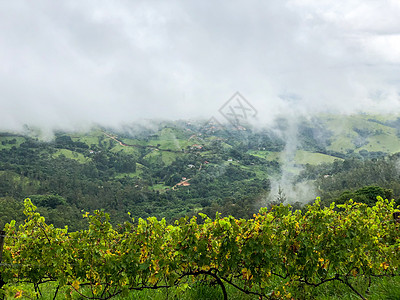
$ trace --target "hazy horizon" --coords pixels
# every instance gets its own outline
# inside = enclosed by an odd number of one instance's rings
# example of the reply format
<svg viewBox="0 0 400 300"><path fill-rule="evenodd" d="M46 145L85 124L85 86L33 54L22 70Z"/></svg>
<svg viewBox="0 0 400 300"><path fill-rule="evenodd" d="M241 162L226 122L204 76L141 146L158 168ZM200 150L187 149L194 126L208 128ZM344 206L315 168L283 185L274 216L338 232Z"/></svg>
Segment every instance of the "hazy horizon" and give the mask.
<svg viewBox="0 0 400 300"><path fill-rule="evenodd" d="M2 63L0 70L0 128L4 130L19 130L24 123L49 129L60 128L74 128L98 123L109 127L151 118L172 119L209 118L219 116L218 111L238 90L257 111L258 123L283 113L304 114L323 112L347 113L368 111L385 113L400 111L400 18L400 3L396 1L318 1L302 0L261 2L255 1L190 2L186 1L123 1L115 2L65 1L58 3L46 1L8 1L1 3L0 34L0 56Z"/></svg>

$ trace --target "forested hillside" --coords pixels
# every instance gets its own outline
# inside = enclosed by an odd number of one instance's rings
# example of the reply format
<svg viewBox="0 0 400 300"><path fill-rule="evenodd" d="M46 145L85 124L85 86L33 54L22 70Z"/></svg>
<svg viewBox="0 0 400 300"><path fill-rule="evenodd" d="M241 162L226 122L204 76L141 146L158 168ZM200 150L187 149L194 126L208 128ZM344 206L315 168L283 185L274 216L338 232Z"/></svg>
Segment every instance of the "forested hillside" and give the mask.
<svg viewBox="0 0 400 300"><path fill-rule="evenodd" d="M195 215L200 211L211 216L218 211L224 215L247 218L253 215L260 207L269 205L272 199L294 203L298 209L305 203L296 203L296 199L287 199L284 195L289 187L282 185L282 197L271 195L271 182L278 182L284 172L291 172L294 184L306 182L315 188L316 194L307 200L312 201L319 195L326 206L332 201L344 201L351 196L373 204L377 195L398 199L400 194L397 153L400 149L400 119L393 116L377 116L361 115L343 116L327 115L316 118L299 118L295 135L288 130L288 120L284 118L277 119L273 126L267 128L251 127L239 130L199 121L155 122L148 126L131 125L118 129L97 127L88 132L55 132L54 138L49 141L43 140L39 130L26 127L24 134L0 133L0 201L2 208L0 219L1 226L12 219L22 220L22 200L29 197L49 222L59 227L66 225L73 231L83 227L81 212L102 209L111 214L111 222L120 223L128 219L128 212L135 217L164 217L170 221L186 215ZM287 145L290 139L296 139L295 147L289 155Z"/></svg>

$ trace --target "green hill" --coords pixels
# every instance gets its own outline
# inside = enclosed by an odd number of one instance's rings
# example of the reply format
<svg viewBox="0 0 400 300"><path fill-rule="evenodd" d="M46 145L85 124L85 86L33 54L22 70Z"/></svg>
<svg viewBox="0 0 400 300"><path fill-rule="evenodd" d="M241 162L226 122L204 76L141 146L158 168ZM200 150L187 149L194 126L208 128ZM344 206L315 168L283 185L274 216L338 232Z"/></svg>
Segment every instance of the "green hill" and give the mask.
<svg viewBox="0 0 400 300"><path fill-rule="evenodd" d="M239 217L250 217L271 195L271 182L280 181L282 172L289 173L293 184L306 181L310 186L323 187L317 192L331 200L347 187L360 188L361 181L354 182L354 176L349 178L339 186L336 180L327 185L323 182L317 182L321 177L339 172L338 166L349 166L356 168L353 160L369 162L374 159L384 159L400 151L400 119L396 116L346 115L323 115L311 117L297 117L295 130L289 130L287 120L281 116L271 128L248 128L244 131L227 128L205 126L202 122L162 122L147 128L136 125L126 126L121 130L97 127L88 132L56 132L52 141L41 141L39 131L30 131L25 135L10 133L0 133L0 198L15 201L17 207L24 198L36 195L61 196L66 202L56 207L39 207L42 213L57 225L69 224L73 228L79 228L80 210L106 209L119 221L130 219L126 212L131 212L134 217L158 216L171 220L201 211L213 215L217 211ZM372 175L371 179L365 179L365 184L378 184ZM394 181L392 177L379 183L390 189L387 183ZM365 167L366 174L376 172ZM335 189L328 196L330 186ZM12 216L4 216L4 221Z"/></svg>

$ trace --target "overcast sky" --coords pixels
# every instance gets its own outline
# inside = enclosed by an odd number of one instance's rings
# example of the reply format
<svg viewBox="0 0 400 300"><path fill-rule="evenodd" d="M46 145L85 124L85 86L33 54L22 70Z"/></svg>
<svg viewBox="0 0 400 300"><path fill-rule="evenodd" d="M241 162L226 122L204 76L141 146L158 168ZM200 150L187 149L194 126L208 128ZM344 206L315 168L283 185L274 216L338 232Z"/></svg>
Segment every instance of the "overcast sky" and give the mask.
<svg viewBox="0 0 400 300"><path fill-rule="evenodd" d="M23 123L61 128L94 122L110 125L157 117L173 119L199 117L208 118L218 114L218 109L238 90L257 110L260 121L270 119L274 114L291 109L300 112L319 112L327 109L342 112L365 110L400 111L400 0L341 0L201 1L13 1L0 1L0 129L20 128Z"/></svg>

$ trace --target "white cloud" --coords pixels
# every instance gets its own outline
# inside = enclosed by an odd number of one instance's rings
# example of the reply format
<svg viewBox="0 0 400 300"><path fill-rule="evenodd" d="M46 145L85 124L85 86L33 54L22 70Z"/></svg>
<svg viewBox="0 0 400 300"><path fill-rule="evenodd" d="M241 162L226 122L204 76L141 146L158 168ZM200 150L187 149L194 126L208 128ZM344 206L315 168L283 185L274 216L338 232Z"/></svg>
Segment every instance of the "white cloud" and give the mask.
<svg viewBox="0 0 400 300"><path fill-rule="evenodd" d="M16 128L27 122L52 127L99 122L110 125L151 117L177 118L198 116L211 117L235 91L240 91L259 111L261 119L290 108L307 113L328 109L346 111L376 109L393 111L399 107L400 6L398 1L304 1L245 1L196 2L172 1L96 1L68 1L57 3L50 1L7 1L0 4L0 105L0 128ZM296 105L287 104L288 95L296 95Z"/></svg>

